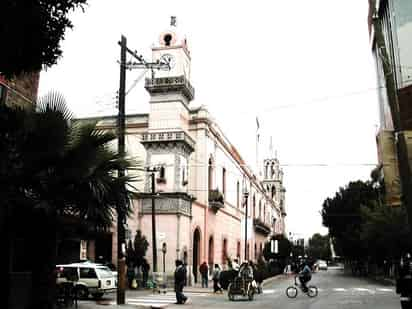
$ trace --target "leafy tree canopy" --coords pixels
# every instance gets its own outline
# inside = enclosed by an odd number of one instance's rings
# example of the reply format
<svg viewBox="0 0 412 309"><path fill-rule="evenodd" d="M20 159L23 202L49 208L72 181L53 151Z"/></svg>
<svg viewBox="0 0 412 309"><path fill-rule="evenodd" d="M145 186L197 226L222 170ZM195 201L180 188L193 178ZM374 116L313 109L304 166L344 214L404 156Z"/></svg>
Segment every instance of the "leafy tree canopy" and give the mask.
<svg viewBox="0 0 412 309"><path fill-rule="evenodd" d="M307 251L308 256L312 258L313 259L319 259L326 260L330 259L331 255L330 244L328 235L323 236L318 233L316 233L309 239Z"/></svg>
<svg viewBox="0 0 412 309"><path fill-rule="evenodd" d="M72 24L68 17L70 12L79 7L83 8L88 0L2 0L0 3L0 36L4 44L0 50L0 73L9 78L24 72L40 71L43 66L49 67L55 64L62 53L60 42L64 37L66 28L72 28Z"/></svg>
<svg viewBox="0 0 412 309"><path fill-rule="evenodd" d="M327 198L324 202L322 212L323 225L329 228L329 234L333 237L334 245L338 255L344 255L348 257L361 257L367 255L367 249L361 241L361 225L365 222L365 218L361 214L361 206L371 209L381 200L379 189L374 188L371 182L356 181L350 183L345 187L340 189L333 198Z"/></svg>

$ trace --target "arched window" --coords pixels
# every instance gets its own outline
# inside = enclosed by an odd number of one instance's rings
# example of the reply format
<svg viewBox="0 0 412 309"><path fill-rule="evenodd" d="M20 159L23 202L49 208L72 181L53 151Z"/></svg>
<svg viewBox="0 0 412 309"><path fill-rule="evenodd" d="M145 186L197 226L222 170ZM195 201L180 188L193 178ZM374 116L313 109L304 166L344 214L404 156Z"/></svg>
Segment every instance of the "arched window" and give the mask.
<svg viewBox="0 0 412 309"><path fill-rule="evenodd" d="M272 162L271 167L271 179L273 179L275 174L274 162Z"/></svg>
<svg viewBox="0 0 412 309"><path fill-rule="evenodd" d="M236 193L237 191L236 200L236 205L238 209L240 205L239 206L240 200L240 184L238 180L237 183L237 189Z"/></svg>
<svg viewBox="0 0 412 309"><path fill-rule="evenodd" d="M269 176L269 163L267 162L265 166L265 178L267 179Z"/></svg>
<svg viewBox="0 0 412 309"><path fill-rule="evenodd" d="M259 212L258 216L260 220L262 216L261 210L262 212L261 206L262 208L262 203L260 199L259 204Z"/></svg>
<svg viewBox="0 0 412 309"><path fill-rule="evenodd" d="M208 189L210 190L214 189L213 187L214 169L214 165L213 158L211 157L209 158L208 167Z"/></svg>

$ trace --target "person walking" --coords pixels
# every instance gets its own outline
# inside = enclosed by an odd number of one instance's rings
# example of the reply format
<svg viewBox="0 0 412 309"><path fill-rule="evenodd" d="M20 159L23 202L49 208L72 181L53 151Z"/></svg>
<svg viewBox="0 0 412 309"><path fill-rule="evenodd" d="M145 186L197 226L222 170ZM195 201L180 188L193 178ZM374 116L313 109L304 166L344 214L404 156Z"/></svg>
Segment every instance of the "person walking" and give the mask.
<svg viewBox="0 0 412 309"><path fill-rule="evenodd" d="M220 274L221 274L221 270L218 264L215 264L212 277L213 283L214 294L215 293L219 292L223 293L222 289L219 284Z"/></svg>
<svg viewBox="0 0 412 309"><path fill-rule="evenodd" d="M176 296L176 304L185 304L188 299L183 293L183 289L185 284L186 278L186 271L182 261L180 260L176 260L175 262L176 268L174 274L174 285Z"/></svg>
<svg viewBox="0 0 412 309"><path fill-rule="evenodd" d="M201 275L201 284L202 288L208 288L208 270L209 272L208 266L206 262L204 262L200 265L199 270L199 271Z"/></svg>

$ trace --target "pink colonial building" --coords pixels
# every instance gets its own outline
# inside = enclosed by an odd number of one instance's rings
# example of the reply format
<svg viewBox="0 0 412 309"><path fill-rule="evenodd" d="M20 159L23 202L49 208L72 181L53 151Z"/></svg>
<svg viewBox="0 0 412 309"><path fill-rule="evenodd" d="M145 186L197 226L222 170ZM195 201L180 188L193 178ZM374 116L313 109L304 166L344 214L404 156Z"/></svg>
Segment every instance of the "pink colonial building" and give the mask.
<svg viewBox="0 0 412 309"><path fill-rule="evenodd" d="M285 233L285 190L283 186L283 174L277 158L269 158L262 162L263 176L259 177L246 165L236 148L232 145L204 107L191 108L190 103L194 98L194 89L190 82L190 68L191 58L186 39L178 37L175 27L160 34L158 46L152 48L153 61L161 59L170 63L170 71L157 71L154 78L150 77L145 80L145 88L150 95L150 110L148 114L128 115L126 122L128 155L141 157L146 167L155 167L159 169L155 178L155 197L158 269L163 270L162 244L167 244L167 252L165 258L167 272L173 272L175 259L182 259L187 263L191 279L197 282L199 265L204 261L210 264L217 263L226 267L228 258L235 258L256 260L262 252L264 244L271 235ZM137 229L141 230L150 244L146 258L152 265L152 191L150 173L144 173L134 205L134 213L127 221L129 238L133 239ZM116 228L113 233L89 242L88 251L91 258L103 255L115 262L117 254ZM116 122L116 117L98 118L98 125L103 129L114 129ZM248 192L248 215L246 219L244 191ZM245 235L247 235L247 256L245 256Z"/></svg>

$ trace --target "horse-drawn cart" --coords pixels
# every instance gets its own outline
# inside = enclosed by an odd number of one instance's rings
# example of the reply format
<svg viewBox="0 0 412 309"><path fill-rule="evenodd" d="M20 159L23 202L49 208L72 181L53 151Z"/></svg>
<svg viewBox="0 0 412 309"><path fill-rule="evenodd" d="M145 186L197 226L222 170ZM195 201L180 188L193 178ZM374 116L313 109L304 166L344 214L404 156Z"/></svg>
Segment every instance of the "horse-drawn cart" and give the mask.
<svg viewBox="0 0 412 309"><path fill-rule="evenodd" d="M244 297L248 297L250 301L254 299L254 295L256 292L256 288L254 280L252 278L244 277L235 277L233 281L229 284L228 289L228 296L230 301L234 301L236 295L240 295Z"/></svg>

